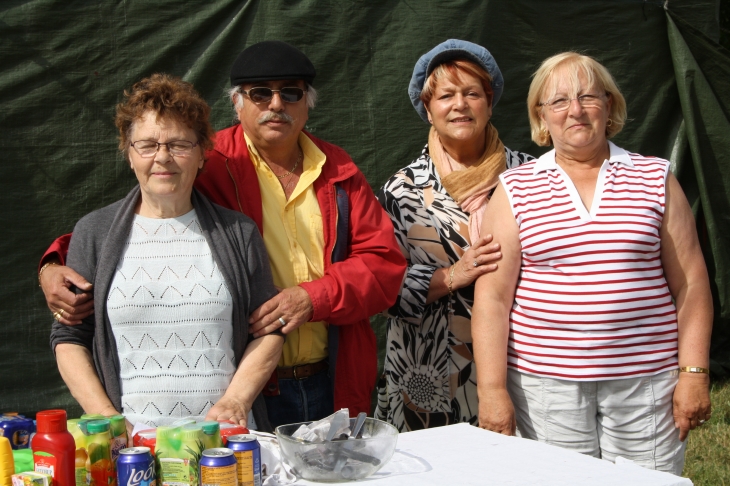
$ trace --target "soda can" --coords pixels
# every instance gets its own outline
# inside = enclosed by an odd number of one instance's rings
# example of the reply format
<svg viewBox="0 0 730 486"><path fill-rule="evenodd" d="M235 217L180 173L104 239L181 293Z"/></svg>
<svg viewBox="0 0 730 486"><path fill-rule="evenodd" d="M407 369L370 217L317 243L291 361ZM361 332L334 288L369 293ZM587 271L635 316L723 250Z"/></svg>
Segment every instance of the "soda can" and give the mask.
<svg viewBox="0 0 730 486"><path fill-rule="evenodd" d="M238 486L237 461L232 450L225 448L211 448L203 451L202 456L199 462L200 468L200 478L201 486Z"/></svg>
<svg viewBox="0 0 730 486"><path fill-rule="evenodd" d="M132 447L123 449L119 452L119 456L117 462L118 486L156 486L155 463L150 451L149 447Z"/></svg>
<svg viewBox="0 0 730 486"><path fill-rule="evenodd" d="M239 486L261 486L262 482L260 446L255 435L241 434L228 437L227 448L232 450L237 461Z"/></svg>

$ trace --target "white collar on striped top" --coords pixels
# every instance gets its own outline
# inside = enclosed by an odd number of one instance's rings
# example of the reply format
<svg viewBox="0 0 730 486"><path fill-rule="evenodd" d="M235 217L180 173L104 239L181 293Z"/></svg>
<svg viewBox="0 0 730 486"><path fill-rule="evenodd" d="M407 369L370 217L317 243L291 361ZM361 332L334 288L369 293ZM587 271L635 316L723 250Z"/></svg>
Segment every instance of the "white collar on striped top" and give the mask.
<svg viewBox="0 0 730 486"><path fill-rule="evenodd" d="M536 160L533 170L533 176L544 171L557 169L557 164L555 160L555 149L554 149L544 154ZM620 163L630 167L635 167L628 152L610 141L608 141L610 152L609 163Z"/></svg>

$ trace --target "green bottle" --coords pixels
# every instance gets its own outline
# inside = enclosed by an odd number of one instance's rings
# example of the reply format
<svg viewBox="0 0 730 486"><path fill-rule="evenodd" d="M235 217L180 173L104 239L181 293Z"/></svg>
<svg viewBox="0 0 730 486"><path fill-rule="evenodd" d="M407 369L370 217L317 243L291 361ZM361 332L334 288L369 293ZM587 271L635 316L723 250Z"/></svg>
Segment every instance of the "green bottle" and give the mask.
<svg viewBox="0 0 730 486"><path fill-rule="evenodd" d="M182 427L158 427L156 440L155 455L158 462L158 480L159 486L199 486L199 463L204 447L205 435L200 424L189 424Z"/></svg>
<svg viewBox="0 0 730 486"><path fill-rule="evenodd" d="M204 449L219 448L223 447L220 431L220 424L216 421L205 421L199 423L205 435L204 445Z"/></svg>
<svg viewBox="0 0 730 486"><path fill-rule="evenodd" d="M87 435L86 437L88 460L87 468L89 472L90 480L89 486L116 486L116 469L111 457L111 423L109 419L105 419L91 420L85 423Z"/></svg>

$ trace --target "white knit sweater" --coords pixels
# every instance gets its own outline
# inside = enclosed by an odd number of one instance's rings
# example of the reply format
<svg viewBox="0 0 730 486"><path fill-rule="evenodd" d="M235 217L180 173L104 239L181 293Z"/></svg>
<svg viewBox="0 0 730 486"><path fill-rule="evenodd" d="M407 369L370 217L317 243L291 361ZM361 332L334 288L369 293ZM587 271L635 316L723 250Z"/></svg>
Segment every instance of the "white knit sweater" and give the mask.
<svg viewBox="0 0 730 486"><path fill-rule="evenodd" d="M236 369L232 344L232 298L216 265L193 210L182 216L170 219L152 219L137 215L125 250L120 260L108 294L107 309L119 355L123 413L132 423L143 422L153 426L168 425L184 416L202 420L208 410L225 392Z"/></svg>

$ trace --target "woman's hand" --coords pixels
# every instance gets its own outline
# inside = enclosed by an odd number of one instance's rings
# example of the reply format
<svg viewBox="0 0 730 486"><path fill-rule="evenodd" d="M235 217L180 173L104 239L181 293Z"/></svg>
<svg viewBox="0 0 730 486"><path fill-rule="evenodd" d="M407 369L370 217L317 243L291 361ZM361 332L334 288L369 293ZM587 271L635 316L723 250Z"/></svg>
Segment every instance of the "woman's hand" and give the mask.
<svg viewBox="0 0 730 486"><path fill-rule="evenodd" d="M247 424L248 413L251 407L243 403L243 401L224 395L208 412L205 418L206 421L230 421L245 427Z"/></svg>
<svg viewBox="0 0 730 486"><path fill-rule="evenodd" d="M459 261L455 263L456 268L454 269L452 289L457 289L465 287L473 283L480 275L495 271L497 267L496 261L500 260L502 256L499 243L492 243L493 236L490 234L481 238L464 253Z"/></svg>
<svg viewBox="0 0 730 486"><path fill-rule="evenodd" d="M514 409L512 402L505 387L486 390L480 390L479 397L479 427L488 430L505 435L515 435L516 423Z"/></svg>
<svg viewBox="0 0 730 486"><path fill-rule="evenodd" d="M475 242L453 266L440 268L435 271L430 282L426 303L429 304L449 293L449 282L451 291L471 285L479 276L495 271L497 267L496 261L502 258L500 243L492 243L492 235L488 234ZM449 276L453 267L453 277Z"/></svg>
<svg viewBox="0 0 730 486"><path fill-rule="evenodd" d="M692 373L680 372L678 383L674 391L673 398L673 414L676 428L680 429L680 441L684 441L688 435L689 431L701 425L711 417L711 407L709 389L710 380L708 375L703 373Z"/></svg>

